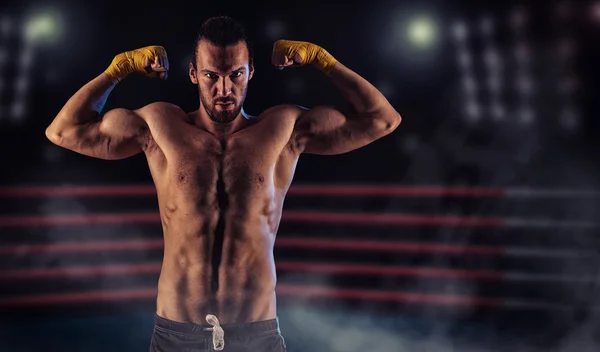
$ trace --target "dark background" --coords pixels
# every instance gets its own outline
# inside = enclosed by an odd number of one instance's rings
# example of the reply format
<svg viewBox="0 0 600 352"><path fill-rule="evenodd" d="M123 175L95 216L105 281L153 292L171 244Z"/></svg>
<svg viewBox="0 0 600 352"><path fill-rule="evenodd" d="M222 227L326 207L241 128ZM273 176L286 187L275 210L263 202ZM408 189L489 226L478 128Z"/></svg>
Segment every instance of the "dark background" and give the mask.
<svg viewBox="0 0 600 352"><path fill-rule="evenodd" d="M53 146L43 132L72 93L104 70L117 53L148 45L164 45L172 68L165 82L132 76L116 86L105 107L137 108L155 101L169 101L190 112L198 107L197 90L186 75L197 28L208 16L229 15L245 23L255 46L256 64L244 109L254 115L278 103L292 103L306 106L346 104L326 77L311 67L277 71L269 63L273 41L282 38L314 42L377 86L402 115L404 121L394 133L360 150L338 156L303 156L298 164L294 185L322 185L322 195L290 194L284 210L294 212L370 214L419 214L417 221L345 223L341 221L283 221L278 238L325 239L337 244L357 240L379 242L377 251L359 245L350 250L276 245L280 286L302 288L292 293L281 293L278 304L282 330L290 351L596 351L600 346L598 271L598 204L599 200L597 74L600 1L510 1L494 4L477 1L375 1L338 4L323 2L126 2L26 1L0 6L0 267L1 351L145 351L148 347L154 309L152 294L118 299L110 292L153 292L157 277L155 270L83 275L72 268L157 265L161 258L161 249L65 251L64 244L112 243L161 240L160 225L154 221L86 222L72 225L47 221L72 215L156 213L155 195L56 196L47 192L61 186L150 185L151 180L143 154L121 161L99 161ZM327 195L330 185L404 186L395 196ZM419 250L391 250L380 243L417 243L435 246ZM432 30L430 43L411 38L417 19L425 18L420 31ZM450 216L466 219L489 219L488 223L447 221ZM302 287L317 287L330 293L307 295ZM496 94L487 83L496 76L502 85ZM322 264L340 264L344 269L324 271ZM482 187L494 192L484 196L474 191ZM438 246L463 248L452 254ZM457 196L447 193L458 188L468 190ZM449 270L432 274L422 268ZM401 268L412 268L411 274L399 274ZM477 83L474 91L469 90L469 79ZM318 271L301 265L320 264ZM466 29L467 38L460 40L461 28ZM485 56L494 47L498 56ZM372 268L362 274L356 267ZM43 185L47 193L33 191ZM302 264L290 270L288 263Z"/></svg>

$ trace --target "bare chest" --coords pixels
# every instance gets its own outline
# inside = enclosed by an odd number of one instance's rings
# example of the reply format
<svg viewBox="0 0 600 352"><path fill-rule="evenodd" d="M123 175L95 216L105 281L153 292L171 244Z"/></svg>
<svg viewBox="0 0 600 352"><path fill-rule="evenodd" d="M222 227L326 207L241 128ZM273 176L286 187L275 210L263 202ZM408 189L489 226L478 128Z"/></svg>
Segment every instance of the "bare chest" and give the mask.
<svg viewBox="0 0 600 352"><path fill-rule="evenodd" d="M233 138L226 140L219 140L215 138L208 138L204 140L194 140L190 143L183 144L173 149L171 153L167 154L167 167L165 175L168 179L170 184L183 190L198 189L214 189L218 187L228 192L250 191L262 187L272 181L274 168L278 158L274 150L261 145L253 145L240 138Z"/></svg>
<svg viewBox="0 0 600 352"><path fill-rule="evenodd" d="M251 203L254 199L272 196L275 188L286 188L291 181L296 159L287 157L286 146L289 140L285 135L261 133L259 126L253 126L245 130L226 137L220 138L201 130L183 131L156 141L158 151L149 157L150 168L158 189L180 201L188 201L211 208L218 201L217 197L226 197L230 203Z"/></svg>

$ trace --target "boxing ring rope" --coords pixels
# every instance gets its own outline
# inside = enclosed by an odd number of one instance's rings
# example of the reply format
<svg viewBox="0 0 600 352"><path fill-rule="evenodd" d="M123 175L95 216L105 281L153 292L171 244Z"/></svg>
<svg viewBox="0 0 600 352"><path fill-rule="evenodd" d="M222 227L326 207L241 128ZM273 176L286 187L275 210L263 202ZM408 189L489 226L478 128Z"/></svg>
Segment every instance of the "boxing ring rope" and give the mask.
<svg viewBox="0 0 600 352"><path fill-rule="evenodd" d="M600 223L583 221L565 221L549 219L509 218L483 217L443 216L412 214L398 214L331 212L293 211L284 211L282 215L282 221L309 223L334 223L384 225L452 226L484 227L495 228L507 227L516 228L544 228L567 229L600 229ZM91 225L103 224L150 223L160 223L160 216L158 212L138 212L136 213L97 213L42 216L6 216L0 217L0 227L41 226Z"/></svg>
<svg viewBox="0 0 600 352"><path fill-rule="evenodd" d="M471 306L506 307L517 306L522 302L505 302L492 298L476 298L448 295L391 292L355 289L339 289L314 286L280 285L277 290L278 294L297 296L311 296L332 298L363 299L378 301L414 303L431 303L445 305L462 305ZM4 298L0 298L0 307L15 307L60 304L72 304L88 302L115 301L142 299L156 299L157 289L127 289L129 290L93 291L78 293L54 294L45 294L34 296L27 296ZM548 308L565 309L559 305L549 305Z"/></svg>
<svg viewBox="0 0 600 352"><path fill-rule="evenodd" d="M292 237L281 237L276 240L276 247L287 248L326 249L341 251L365 251L396 253L421 253L455 255L542 257L559 259L578 258L596 255L594 250L546 249L489 245L464 245L412 242L310 238L296 235ZM443 216L434 215L296 211L283 212L282 221L308 223L335 223L381 225L458 226L492 228L534 228L597 229L600 223L585 221L564 221L549 219ZM424 267L410 267L357 264L308 263L282 260L277 262L277 270L283 272L312 272L333 275L358 275L367 276L481 280L501 282L507 281L574 283L588 283L598 281L594 276L569 277L563 275ZM599 198L600 192L593 190L557 190L524 188L456 187L428 186L298 185L290 188L288 195L295 196L443 197L534 198ZM494 307L518 309L570 309L565 305L523 300L390 291L324 287L307 285L280 284L276 289L279 294L300 297L342 298L374 301ZM33 227L143 223L160 224L160 215L156 212L133 213L97 213L39 216L0 216L0 229L10 227ZM27 280L40 278L89 277L125 275L158 275L161 263L151 263L74 266L58 268L20 269L0 271L0 280ZM106 251L114 252L125 251L163 250L163 240L136 240L68 242L47 244L0 245L0 254L16 256L52 253L80 253ZM156 196L153 186L136 186L118 185L112 186L8 187L0 187L0 198ZM156 298L156 289L136 289L93 291L74 293L58 293L16 297L0 297L0 307L30 306L50 304L72 304L80 302L114 301Z"/></svg>
<svg viewBox="0 0 600 352"><path fill-rule="evenodd" d="M420 253L458 255L506 256L521 257L529 257L563 259L579 258L596 254L595 250L579 250L558 249L551 250L526 247L489 246L483 245L459 245L418 242L378 241L338 239L291 237L281 237L276 240L275 247L284 248L331 249L341 251L351 251L405 253ZM121 240L117 241L92 241L65 243L43 244L11 245L0 246L0 255L20 255L50 253L79 253L105 251L118 252L122 251L161 250L163 246L163 240Z"/></svg>
<svg viewBox="0 0 600 352"><path fill-rule="evenodd" d="M429 267L407 267L363 264L347 264L313 263L286 261L278 261L277 270L283 272L311 272L327 274L376 276L389 277L420 277L445 279L467 279L491 281L524 281L578 283L588 283L598 279L593 276L572 277L557 275L545 275L514 272L505 272L486 270L453 269ZM80 277L122 275L160 274L161 263L155 262L137 264L119 264L75 266L56 268L28 269L7 270L0 273L0 280L16 279L21 280L43 278Z"/></svg>
<svg viewBox="0 0 600 352"><path fill-rule="evenodd" d="M315 286L279 285L277 289L277 294L289 296L363 300L400 303L423 303L447 306L484 307L523 310L555 310L568 311L573 308L566 305L547 303L539 303L508 299L504 300L495 298L461 296L444 294L428 294L392 291L380 291L361 289L346 289ZM17 307L44 306L58 304L96 303L101 302L136 300L152 300L156 299L157 290L153 288L144 288L140 289L114 290L91 291L74 293L46 294L5 298L0 298L0 307Z"/></svg>
<svg viewBox="0 0 600 352"><path fill-rule="evenodd" d="M437 186L408 186L386 185L292 185L288 192L288 196L358 196L381 197L479 197L504 198L600 198L600 190L591 189L587 190L577 189L542 189L527 187L501 188L487 187L459 187ZM101 197L124 196L153 196L157 194L153 185L122 185L100 186L68 186L60 186L0 187L0 197Z"/></svg>
<svg viewBox="0 0 600 352"><path fill-rule="evenodd" d="M570 305L496 298L463 296L446 294L429 294L408 292L356 289L331 288L311 285L278 285L277 290L278 295L292 296L296 298L306 298L315 297L319 298L350 299L365 301L426 304L446 306L462 306L471 308L476 307L511 309L520 311L525 310L540 310L569 311L573 309ZM79 303L92 303L116 301L141 300L155 300L157 292L155 288L107 290L52 294L40 294L33 296L6 297L0 298L0 307L7 307L14 308L63 304L73 305ZM594 311L599 307L592 307Z"/></svg>

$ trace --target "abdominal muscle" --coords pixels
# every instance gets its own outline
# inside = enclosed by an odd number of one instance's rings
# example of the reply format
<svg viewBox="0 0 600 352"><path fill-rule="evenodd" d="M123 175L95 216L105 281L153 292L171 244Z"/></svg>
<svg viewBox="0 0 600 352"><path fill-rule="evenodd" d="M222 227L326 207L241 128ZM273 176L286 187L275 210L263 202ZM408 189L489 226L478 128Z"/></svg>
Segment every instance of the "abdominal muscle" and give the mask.
<svg viewBox="0 0 600 352"><path fill-rule="evenodd" d="M206 324L205 318L207 314L215 314L221 323L242 323L276 318L276 302L275 295L276 275L273 255L274 229L270 226L269 215L259 212L244 211L243 216L237 215L229 209L225 222L220 259L216 270L213 255L215 241L219 241L219 236L215 232L218 210L198 212L187 209L176 209L172 212L161 207L165 243L163 263L158 285L157 314L161 317L175 321Z"/></svg>

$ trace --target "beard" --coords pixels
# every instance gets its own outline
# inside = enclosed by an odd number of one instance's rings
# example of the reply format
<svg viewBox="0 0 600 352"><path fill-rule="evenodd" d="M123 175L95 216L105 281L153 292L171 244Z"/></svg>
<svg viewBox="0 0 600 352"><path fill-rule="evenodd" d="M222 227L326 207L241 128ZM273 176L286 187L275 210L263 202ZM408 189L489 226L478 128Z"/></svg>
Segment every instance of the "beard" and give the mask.
<svg viewBox="0 0 600 352"><path fill-rule="evenodd" d="M222 98L211 102L200 92L200 99L203 106L210 119L215 123L224 124L231 122L239 115L242 109L242 104L236 105L236 101L234 99ZM217 103L230 103L234 104L234 109L230 110L219 111L215 108ZM244 90L242 97L246 94Z"/></svg>

